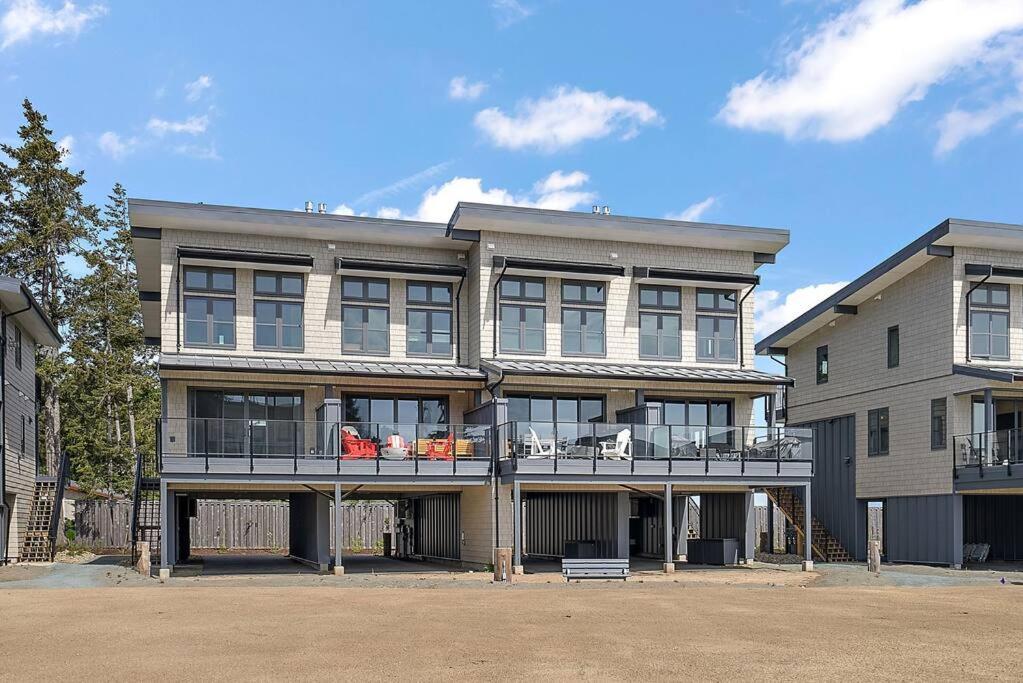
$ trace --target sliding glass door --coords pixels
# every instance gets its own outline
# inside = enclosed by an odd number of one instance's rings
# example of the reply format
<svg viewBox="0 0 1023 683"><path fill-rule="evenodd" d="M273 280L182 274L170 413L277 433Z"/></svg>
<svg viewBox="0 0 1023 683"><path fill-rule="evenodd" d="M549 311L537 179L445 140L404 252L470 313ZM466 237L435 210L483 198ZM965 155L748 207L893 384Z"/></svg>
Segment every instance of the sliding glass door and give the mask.
<svg viewBox="0 0 1023 683"><path fill-rule="evenodd" d="M192 389L189 393L189 427L188 432L189 452L217 457L250 455L290 457L302 454L304 448L303 417L303 392L284 392Z"/></svg>

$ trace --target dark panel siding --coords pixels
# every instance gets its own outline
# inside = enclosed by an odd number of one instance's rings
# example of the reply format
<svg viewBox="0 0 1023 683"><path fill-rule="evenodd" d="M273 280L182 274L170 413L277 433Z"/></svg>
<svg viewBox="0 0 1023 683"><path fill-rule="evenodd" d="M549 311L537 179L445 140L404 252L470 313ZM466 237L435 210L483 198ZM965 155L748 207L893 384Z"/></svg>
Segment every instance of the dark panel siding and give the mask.
<svg viewBox="0 0 1023 683"><path fill-rule="evenodd" d="M956 521L954 495L931 495L927 496L893 497L885 499L885 548L888 561L936 564L950 564L954 562L955 525Z"/></svg>
<svg viewBox="0 0 1023 683"><path fill-rule="evenodd" d="M568 541L600 541L608 544L609 551L617 551L617 495L613 493L535 493L525 494L524 517L525 538L524 547L525 554L536 557L564 557L564 544Z"/></svg>
<svg viewBox="0 0 1023 683"><path fill-rule="evenodd" d="M414 533L416 554L429 558L456 560L460 558L460 539L461 535L460 522L460 495L456 493L427 496L413 500L414 516Z"/></svg>
<svg viewBox="0 0 1023 683"><path fill-rule="evenodd" d="M990 560L1023 561L1023 496L981 495L963 496L964 543L990 543Z"/></svg>
<svg viewBox="0 0 1023 683"><path fill-rule="evenodd" d="M705 539L724 538L733 538L739 540L741 549L745 538L746 515L745 510L745 493L702 493L700 497L700 536Z"/></svg>

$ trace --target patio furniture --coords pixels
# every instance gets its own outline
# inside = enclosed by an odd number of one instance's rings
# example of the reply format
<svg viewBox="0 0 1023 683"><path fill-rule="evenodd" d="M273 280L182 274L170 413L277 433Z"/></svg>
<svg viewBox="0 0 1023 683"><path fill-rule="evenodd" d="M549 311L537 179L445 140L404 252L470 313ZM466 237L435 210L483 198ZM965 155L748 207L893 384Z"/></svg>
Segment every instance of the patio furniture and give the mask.
<svg viewBox="0 0 1023 683"><path fill-rule="evenodd" d="M627 428L618 432L614 441L606 441L600 442L601 451L600 456L605 459L628 460L632 460L632 447L631 430Z"/></svg>
<svg viewBox="0 0 1023 683"><path fill-rule="evenodd" d="M531 450L527 452L526 457L538 458L541 457L554 457L556 450L556 445L553 439L549 439L541 440L533 428L529 428L530 441L528 445Z"/></svg>
<svg viewBox="0 0 1023 683"><path fill-rule="evenodd" d="M629 575L629 559L595 559L591 558L581 559L563 558L562 563L562 572L567 581L574 579L592 578L601 579L619 579L626 580Z"/></svg>
<svg viewBox="0 0 1023 683"><path fill-rule="evenodd" d="M449 434L445 439L429 439L426 450L426 456L428 460L445 460L449 461L454 459L454 434Z"/></svg>
<svg viewBox="0 0 1023 683"><path fill-rule="evenodd" d="M754 444L750 447L748 458L752 460L772 460L777 458L783 460L788 460L793 458L801 448L802 443L799 439L793 436L785 436L774 439L768 439Z"/></svg>
<svg viewBox="0 0 1023 683"><path fill-rule="evenodd" d="M381 448L380 452L382 458L393 460L401 460L407 458L409 454L409 448L404 438L399 434L395 433L388 437L386 441L385 446Z"/></svg>
<svg viewBox="0 0 1023 683"><path fill-rule="evenodd" d="M372 440L360 438L358 431L354 427L346 426L341 428L341 443L343 451L340 459L360 459L375 458L377 455L377 446Z"/></svg>

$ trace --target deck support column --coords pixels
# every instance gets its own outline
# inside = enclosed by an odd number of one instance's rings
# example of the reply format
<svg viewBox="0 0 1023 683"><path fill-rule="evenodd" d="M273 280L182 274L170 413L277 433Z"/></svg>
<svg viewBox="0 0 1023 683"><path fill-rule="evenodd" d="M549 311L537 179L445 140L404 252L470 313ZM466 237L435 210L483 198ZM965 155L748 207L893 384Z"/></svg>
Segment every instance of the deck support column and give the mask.
<svg viewBox="0 0 1023 683"><path fill-rule="evenodd" d="M676 551L675 561L687 562L688 548L689 518L690 497L686 495L680 497L680 501L683 507L681 512L679 528L677 532Z"/></svg>
<svg viewBox="0 0 1023 683"><path fill-rule="evenodd" d="M663 569L665 573L673 573L675 570L674 555L674 546L672 498L672 485L667 482L664 486L664 562Z"/></svg>
<svg viewBox="0 0 1023 683"><path fill-rule="evenodd" d="M525 572L522 563L522 509L521 484L516 480L513 484L513 560L512 573L519 576Z"/></svg>
<svg viewBox="0 0 1023 683"><path fill-rule="evenodd" d="M343 536L342 509L342 498L343 494L340 482L336 482L334 486L334 544L335 548L333 574L339 576L344 575L344 570L342 554Z"/></svg>
<svg viewBox="0 0 1023 683"><path fill-rule="evenodd" d="M174 523L175 519L172 508L174 502L165 480L161 479L160 484L160 541L161 545L160 552L161 565L159 572L160 581L164 581L171 576L173 565L172 553L176 543L176 535L174 531Z"/></svg>
<svg viewBox="0 0 1023 683"><path fill-rule="evenodd" d="M755 538L757 533L754 500L754 493L752 489L745 492L744 497L744 514L745 518L744 531L744 547L743 551L744 561L747 565L755 559Z"/></svg>
<svg viewBox="0 0 1023 683"><path fill-rule="evenodd" d="M807 483L804 487L804 504L805 509L804 530L804 541L805 559L802 564L803 571L813 571L813 560L812 539L813 535L812 526L811 493L811 484Z"/></svg>

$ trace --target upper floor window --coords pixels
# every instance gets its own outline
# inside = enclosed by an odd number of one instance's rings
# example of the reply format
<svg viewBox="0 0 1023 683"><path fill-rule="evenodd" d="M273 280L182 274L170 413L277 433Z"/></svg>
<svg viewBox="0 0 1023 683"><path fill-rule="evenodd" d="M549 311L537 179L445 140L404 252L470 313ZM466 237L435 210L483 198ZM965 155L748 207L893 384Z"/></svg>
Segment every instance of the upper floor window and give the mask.
<svg viewBox="0 0 1023 683"><path fill-rule="evenodd" d="M868 456L889 454L889 410L887 407L868 411Z"/></svg>
<svg viewBox="0 0 1023 683"><path fill-rule="evenodd" d="M596 282L563 281L562 288L562 355L571 355L601 356L605 354L605 317L606 283Z"/></svg>
<svg viewBox="0 0 1023 683"><path fill-rule="evenodd" d="M21 328L16 325L14 327L14 354L15 366L18 370L22 370L23 358L23 337Z"/></svg>
<svg viewBox="0 0 1023 683"><path fill-rule="evenodd" d="M505 352L530 353L543 353L545 349L545 306L546 298L545 283L543 279L535 278L503 278L500 287L500 351ZM540 306L521 303L527 301L541 302Z"/></svg>
<svg viewBox="0 0 1023 683"><path fill-rule="evenodd" d="M409 355L450 357L452 353L452 286L448 283L422 282L408 282L406 293L407 302L406 321L406 350Z"/></svg>
<svg viewBox="0 0 1023 683"><path fill-rule="evenodd" d="M737 329L737 292L733 290L697 289L697 311L713 314L712 315L696 315L697 346L697 359L707 361L735 361L737 357L736 333Z"/></svg>
<svg viewBox="0 0 1023 683"><path fill-rule="evenodd" d="M893 326L888 328L887 333L887 366L889 369L898 367L900 362L900 335L898 326Z"/></svg>
<svg viewBox="0 0 1023 683"><path fill-rule="evenodd" d="M188 266L184 267L184 291L235 294L235 271L230 269Z"/></svg>
<svg viewBox="0 0 1023 683"><path fill-rule="evenodd" d="M829 378L829 355L828 346L824 345L816 348L816 384L822 384L827 383Z"/></svg>
<svg viewBox="0 0 1023 683"><path fill-rule="evenodd" d="M970 315L970 356L978 358L1007 360L1009 356L1009 287L1004 284L987 284L976 287L970 295L971 310Z"/></svg>
<svg viewBox="0 0 1023 683"><path fill-rule="evenodd" d="M945 449L947 445L947 399L943 397L938 399L932 399L931 404L930 434L931 448L933 450Z"/></svg>
<svg viewBox="0 0 1023 683"><path fill-rule="evenodd" d="M641 358L658 359L681 359L680 329L681 325L681 290L677 287L668 287L641 285L639 289L640 319L640 345L639 354Z"/></svg>
<svg viewBox="0 0 1023 683"><path fill-rule="evenodd" d="M353 278L343 278L341 283L342 293L342 352L386 355L389 351L389 281L381 279Z"/></svg>
<svg viewBox="0 0 1023 683"><path fill-rule="evenodd" d="M184 290L184 342L186 346L234 348L236 343L236 302L233 296L236 290L235 270L209 267L185 266L183 270Z"/></svg>
<svg viewBox="0 0 1023 683"><path fill-rule="evenodd" d="M259 295L290 297L302 297L304 293L304 278L302 274L292 273L264 272L256 271L254 275L254 294Z"/></svg>
<svg viewBox="0 0 1023 683"><path fill-rule="evenodd" d="M285 272L266 272L256 271L254 275L254 293L256 297L273 297L273 299L257 298L254 302L254 347L264 349L301 350L304 344L303 323L303 304L300 300L304 294L304 275Z"/></svg>
<svg viewBox="0 0 1023 683"><path fill-rule="evenodd" d="M679 287L661 286L641 285L639 289L639 302L640 308L657 308L677 310L681 310L681 299Z"/></svg>

